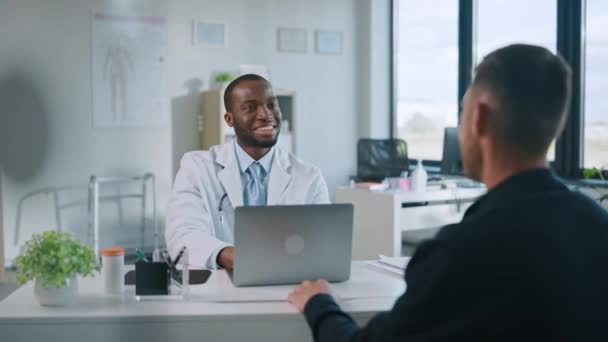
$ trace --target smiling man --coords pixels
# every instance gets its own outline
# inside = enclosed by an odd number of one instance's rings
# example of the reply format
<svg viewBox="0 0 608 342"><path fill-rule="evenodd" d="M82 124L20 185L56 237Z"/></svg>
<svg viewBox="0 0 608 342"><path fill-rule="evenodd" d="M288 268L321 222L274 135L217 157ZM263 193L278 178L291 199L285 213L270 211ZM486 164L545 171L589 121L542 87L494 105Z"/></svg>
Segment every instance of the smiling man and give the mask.
<svg viewBox="0 0 608 342"><path fill-rule="evenodd" d="M195 151L184 154L175 181L172 196L167 209L165 237L170 254L174 257L184 245L188 248L190 265L212 269L221 268L232 269L234 260L234 208L241 206L315 204L330 203L327 186L319 169L300 160L277 146L282 120L278 101L269 82L259 75L247 74L235 79L225 90L224 103L226 110L225 121L227 125L234 128L236 140L220 145L211 147L209 151Z"/></svg>

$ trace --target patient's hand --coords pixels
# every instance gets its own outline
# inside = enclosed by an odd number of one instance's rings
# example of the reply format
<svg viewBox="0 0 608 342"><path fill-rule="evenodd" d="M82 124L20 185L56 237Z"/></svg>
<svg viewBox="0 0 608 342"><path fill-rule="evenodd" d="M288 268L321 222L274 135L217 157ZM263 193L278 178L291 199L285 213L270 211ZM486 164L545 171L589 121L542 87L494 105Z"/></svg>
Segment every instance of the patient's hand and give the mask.
<svg viewBox="0 0 608 342"><path fill-rule="evenodd" d="M219 265L224 268L231 270L233 269L234 259L234 247L226 247L222 249L218 255L217 260L218 265Z"/></svg>
<svg viewBox="0 0 608 342"><path fill-rule="evenodd" d="M307 302L313 297L318 294L329 294L330 290L327 281L320 279L314 282L305 281L300 285L296 286L294 290L288 295L288 301L298 309L298 311L303 312Z"/></svg>

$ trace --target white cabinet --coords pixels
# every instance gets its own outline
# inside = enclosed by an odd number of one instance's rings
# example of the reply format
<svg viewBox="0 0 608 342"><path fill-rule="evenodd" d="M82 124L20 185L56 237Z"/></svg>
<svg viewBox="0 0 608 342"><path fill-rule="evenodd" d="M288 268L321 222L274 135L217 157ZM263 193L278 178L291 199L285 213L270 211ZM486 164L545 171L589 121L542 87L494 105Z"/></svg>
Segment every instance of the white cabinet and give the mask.
<svg viewBox="0 0 608 342"><path fill-rule="evenodd" d="M336 203L353 203L354 210L353 253L352 260L367 260L377 258L380 253L389 256L401 256L404 237L411 233L414 237L428 231L434 232L437 228L460 221L468 207L478 198L487 192L485 187L464 189L440 190L421 192L371 191L365 189L343 187L336 190Z"/></svg>

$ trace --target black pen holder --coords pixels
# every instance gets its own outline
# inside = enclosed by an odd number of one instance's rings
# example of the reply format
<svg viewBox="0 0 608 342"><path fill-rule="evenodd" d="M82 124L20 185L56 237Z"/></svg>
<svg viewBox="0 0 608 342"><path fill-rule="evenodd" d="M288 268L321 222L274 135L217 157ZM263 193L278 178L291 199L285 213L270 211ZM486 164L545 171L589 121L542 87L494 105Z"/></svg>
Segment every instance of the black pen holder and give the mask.
<svg viewBox="0 0 608 342"><path fill-rule="evenodd" d="M163 262L137 262L135 265L135 291L136 295L169 295L170 273L167 263Z"/></svg>

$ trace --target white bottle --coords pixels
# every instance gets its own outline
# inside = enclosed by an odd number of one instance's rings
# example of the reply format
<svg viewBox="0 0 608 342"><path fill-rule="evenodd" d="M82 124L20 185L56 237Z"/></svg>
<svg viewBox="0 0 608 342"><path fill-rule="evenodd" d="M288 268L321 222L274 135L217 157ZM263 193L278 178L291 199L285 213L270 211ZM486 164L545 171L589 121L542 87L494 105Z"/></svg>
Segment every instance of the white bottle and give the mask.
<svg viewBox="0 0 608 342"><path fill-rule="evenodd" d="M115 247L111 248L106 248L101 250L102 258L102 271L104 282L104 289L107 294L122 294L124 290L124 254L125 256L124 248L120 247Z"/></svg>
<svg viewBox="0 0 608 342"><path fill-rule="evenodd" d="M411 187L412 191L417 192L422 192L426 191L427 173L422 164L422 160L418 160L418 164L417 165L412 173L411 180Z"/></svg>

